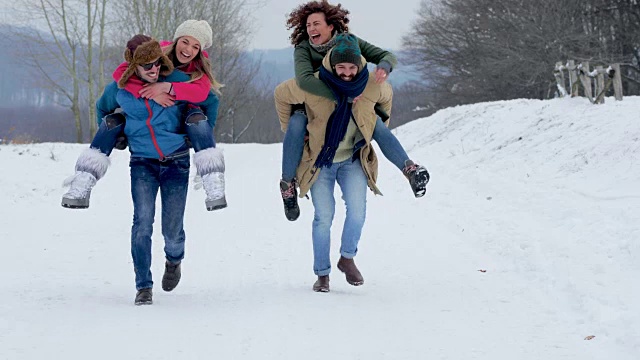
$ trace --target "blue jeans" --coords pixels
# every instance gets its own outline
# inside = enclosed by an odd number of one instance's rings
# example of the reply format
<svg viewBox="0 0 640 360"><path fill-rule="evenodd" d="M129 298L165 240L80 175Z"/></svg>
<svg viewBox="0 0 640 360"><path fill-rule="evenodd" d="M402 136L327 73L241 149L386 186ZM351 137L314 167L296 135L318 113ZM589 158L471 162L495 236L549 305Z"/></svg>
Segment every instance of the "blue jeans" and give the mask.
<svg viewBox="0 0 640 360"><path fill-rule="evenodd" d="M153 284L151 271L152 243L152 236L157 194L159 189L161 194L162 218L162 233L165 243L164 249L166 260L175 263L183 260L185 249L185 235L183 224L189 179L190 157L187 151L187 155L165 161L155 159L136 157L130 157L131 191L134 208L133 224L131 234L131 252L134 265L136 289L151 288ZM185 148L181 152L189 149Z"/></svg>
<svg viewBox="0 0 640 360"><path fill-rule="evenodd" d="M115 146L116 142L118 138L124 136L124 122L120 124L114 124L108 125L106 121L102 121L90 145L91 148L98 149L102 153L109 156Z"/></svg>
<svg viewBox="0 0 640 360"><path fill-rule="evenodd" d="M383 122L380 118L377 118L376 125L373 134L373 138L378 144L384 156L399 169L402 171L405 167L405 163L409 158L406 152L398 140L388 127Z"/></svg>
<svg viewBox="0 0 640 360"><path fill-rule="evenodd" d="M290 118L283 142L282 167L282 179L289 182L295 177L297 168L301 160L304 146L304 140L308 120L305 114L301 112L295 112ZM405 161L409 159L408 155L396 137L379 117L376 124L373 134L373 138L378 144L384 156L398 168L402 171L405 165Z"/></svg>
<svg viewBox="0 0 640 360"><path fill-rule="evenodd" d="M216 146L213 134L213 128L207 120L207 118L199 107L190 107L185 118L185 125L186 133L193 146L195 152L210 148L215 148Z"/></svg>
<svg viewBox="0 0 640 360"><path fill-rule="evenodd" d="M196 153L197 152L209 148L215 148L216 145L213 133L213 129L201 109L196 107L190 107L186 113L184 130L189 138ZM104 154L109 156L115 146L118 137L125 136L124 131L125 123L108 125L106 121L102 121L90 145L91 148L97 149ZM190 121L196 114L200 114L203 119L196 121Z"/></svg>
<svg viewBox="0 0 640 360"><path fill-rule="evenodd" d="M301 111L296 111L290 118L284 138L283 142L282 165L282 179L289 183L295 177L297 168L301 160L304 146L304 139L306 134L308 119L305 113Z"/></svg>
<svg viewBox="0 0 640 360"><path fill-rule="evenodd" d="M352 258L356 255L360 238L366 215L367 178L363 170L359 159L354 161L350 159L343 162L335 163L329 168L322 168L318 177L310 189L315 212L312 228L312 233L314 260L313 271L318 276L328 275L331 271L330 252L330 231L335 212L335 201L334 194L335 182L339 184L346 207L346 216L342 234L340 253L345 258Z"/></svg>

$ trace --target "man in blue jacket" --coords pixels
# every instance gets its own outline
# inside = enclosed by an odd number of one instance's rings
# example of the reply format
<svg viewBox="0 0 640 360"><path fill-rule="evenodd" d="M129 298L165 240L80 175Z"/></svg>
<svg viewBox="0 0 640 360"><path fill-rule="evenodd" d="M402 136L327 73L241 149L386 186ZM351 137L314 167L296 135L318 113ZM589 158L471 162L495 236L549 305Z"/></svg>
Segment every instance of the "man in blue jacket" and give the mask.
<svg viewBox="0 0 640 360"><path fill-rule="evenodd" d="M190 163L190 152L186 142L181 119L188 103L178 101L174 106L164 107L152 100L136 97L126 90L118 88L115 82L106 87L103 94L96 104L99 118L112 112L117 108L121 108L126 117L124 132L127 138L131 154L130 163L131 191L134 208L133 224L131 235L131 251L134 265L136 289L135 305L152 304L152 286L151 262L152 236L156 200L159 189L161 195L162 217L162 232L165 242L165 271L162 281L162 290L171 291L178 285L181 277L181 262L184 256L185 246L185 233L183 224L188 186ZM158 42L148 36L136 35L127 44L125 51L125 58L140 79L149 83L160 81L180 82L189 80L189 76L179 71L173 71L173 65L163 53ZM109 140L114 142L117 134ZM87 167L91 168L91 162L87 162Z"/></svg>

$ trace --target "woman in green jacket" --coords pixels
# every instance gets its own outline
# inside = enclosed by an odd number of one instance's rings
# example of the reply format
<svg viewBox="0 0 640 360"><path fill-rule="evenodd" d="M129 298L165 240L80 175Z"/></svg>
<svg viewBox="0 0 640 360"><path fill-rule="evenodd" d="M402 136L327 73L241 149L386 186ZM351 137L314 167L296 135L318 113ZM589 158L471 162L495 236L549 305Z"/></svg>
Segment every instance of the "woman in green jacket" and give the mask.
<svg viewBox="0 0 640 360"><path fill-rule="evenodd" d="M336 34L348 32L349 12L340 5L331 5L325 0L308 2L299 6L290 13L287 22L287 29L293 29L290 39L295 48L294 53L295 76L298 86L307 92L333 100L335 97L331 89L314 74L321 68L323 58L334 45ZM306 115L304 106L293 108L283 142L282 173L280 188L287 220L295 221L299 215L295 175L302 156L308 119ZM389 115L382 111L376 111L380 117L377 121L373 136L386 158L399 168L408 179L415 197L422 197L425 193L429 175L426 169L410 160L405 150L388 128ZM384 82L397 63L395 55L358 38L361 54L369 62L377 64L375 74L377 83Z"/></svg>

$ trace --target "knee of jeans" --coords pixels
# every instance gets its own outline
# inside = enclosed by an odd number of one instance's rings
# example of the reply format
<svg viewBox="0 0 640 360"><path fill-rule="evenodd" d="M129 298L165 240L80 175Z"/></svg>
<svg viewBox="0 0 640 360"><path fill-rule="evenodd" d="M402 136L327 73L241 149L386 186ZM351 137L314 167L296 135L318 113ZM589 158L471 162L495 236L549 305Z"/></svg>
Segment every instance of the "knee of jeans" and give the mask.
<svg viewBox="0 0 640 360"><path fill-rule="evenodd" d="M113 114L106 115L103 119L106 125L109 130L113 129L125 123L126 119L123 113L111 113Z"/></svg>
<svg viewBox="0 0 640 360"><path fill-rule="evenodd" d="M303 114L298 113L294 113L290 118L287 130L287 132L293 131L298 132L305 132L308 121L307 117Z"/></svg>
<svg viewBox="0 0 640 360"><path fill-rule="evenodd" d="M346 217L352 221L362 222L363 223L365 221L366 217L366 207L364 206L359 205L357 206L353 206L347 207L346 213Z"/></svg>
<svg viewBox="0 0 640 360"><path fill-rule="evenodd" d="M138 243L146 241L152 236L153 228L153 222L145 224L139 222L137 223L134 221L132 232L133 232L132 240L134 243Z"/></svg>
<svg viewBox="0 0 640 360"><path fill-rule="evenodd" d="M314 216L314 222L318 223L319 224L328 225L330 226L333 220L335 213L335 209L320 207L316 206Z"/></svg>
<svg viewBox="0 0 640 360"><path fill-rule="evenodd" d="M193 111L195 112L191 112L187 115L186 120L187 125L197 124L208 119L205 114L199 111Z"/></svg>

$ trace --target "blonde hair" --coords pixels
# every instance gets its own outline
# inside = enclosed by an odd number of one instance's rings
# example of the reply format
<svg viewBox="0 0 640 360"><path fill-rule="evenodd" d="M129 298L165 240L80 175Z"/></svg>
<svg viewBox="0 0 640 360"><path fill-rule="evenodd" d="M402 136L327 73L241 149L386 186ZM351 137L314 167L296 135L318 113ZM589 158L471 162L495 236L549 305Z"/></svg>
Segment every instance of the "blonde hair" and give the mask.
<svg viewBox="0 0 640 360"><path fill-rule="evenodd" d="M221 95L220 88L222 88L224 85L217 82L213 74L212 70L211 61L206 57L204 55L202 50L200 50L197 56L192 61L195 67L194 71L188 74L190 77L189 83L198 80L203 76L207 76L210 80L211 84L211 89L215 94ZM175 44L178 39L163 49L166 56L174 63L178 62L175 55Z"/></svg>

